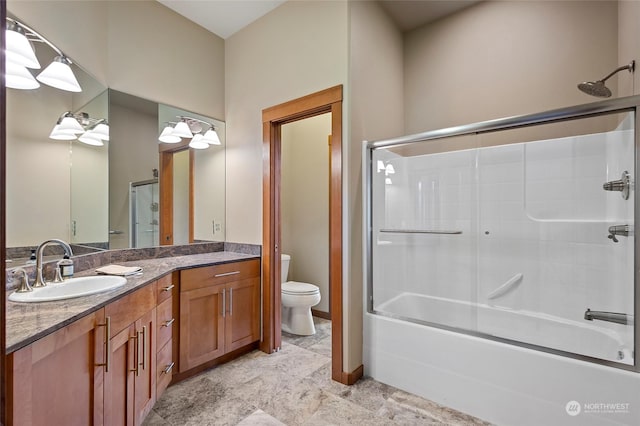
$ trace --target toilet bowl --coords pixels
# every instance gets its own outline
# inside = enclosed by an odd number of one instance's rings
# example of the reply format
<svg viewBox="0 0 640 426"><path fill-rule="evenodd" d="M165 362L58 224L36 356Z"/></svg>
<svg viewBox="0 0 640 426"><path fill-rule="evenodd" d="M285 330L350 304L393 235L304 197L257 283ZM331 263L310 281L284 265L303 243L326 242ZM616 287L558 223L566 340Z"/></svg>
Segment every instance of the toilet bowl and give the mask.
<svg viewBox="0 0 640 426"><path fill-rule="evenodd" d="M282 312L281 327L283 331L293 334L302 335L311 335L315 334L315 328L311 312L311 307L317 305L321 299L319 288L313 284L291 281L287 281L289 264L291 257L282 253L281 260L281 296Z"/></svg>

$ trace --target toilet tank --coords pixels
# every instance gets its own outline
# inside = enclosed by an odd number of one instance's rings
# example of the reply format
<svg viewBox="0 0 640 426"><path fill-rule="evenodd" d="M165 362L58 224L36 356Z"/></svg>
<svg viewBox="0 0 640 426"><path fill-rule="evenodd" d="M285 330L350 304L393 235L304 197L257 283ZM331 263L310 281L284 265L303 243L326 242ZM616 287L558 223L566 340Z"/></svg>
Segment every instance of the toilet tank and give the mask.
<svg viewBox="0 0 640 426"><path fill-rule="evenodd" d="M291 259L290 255L285 254L281 254L281 283L287 282L288 273L290 260Z"/></svg>

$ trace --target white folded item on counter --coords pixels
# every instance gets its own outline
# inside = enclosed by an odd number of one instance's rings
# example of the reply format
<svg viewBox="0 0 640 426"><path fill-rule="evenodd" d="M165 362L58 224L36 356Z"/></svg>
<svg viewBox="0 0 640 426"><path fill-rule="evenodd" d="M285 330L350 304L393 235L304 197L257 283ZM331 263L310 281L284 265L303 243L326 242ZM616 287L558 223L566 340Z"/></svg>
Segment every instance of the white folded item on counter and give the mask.
<svg viewBox="0 0 640 426"><path fill-rule="evenodd" d="M99 274L112 275L127 276L134 275L142 273L142 268L137 266L133 266L129 267L120 265L110 264L112 265L106 265L95 270Z"/></svg>

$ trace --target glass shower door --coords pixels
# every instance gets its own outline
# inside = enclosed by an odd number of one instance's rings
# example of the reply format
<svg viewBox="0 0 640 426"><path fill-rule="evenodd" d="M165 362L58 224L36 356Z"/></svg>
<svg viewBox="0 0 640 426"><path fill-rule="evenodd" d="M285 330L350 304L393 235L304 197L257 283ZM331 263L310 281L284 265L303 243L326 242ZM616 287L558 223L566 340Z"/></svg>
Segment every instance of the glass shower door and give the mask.
<svg viewBox="0 0 640 426"><path fill-rule="evenodd" d="M632 183L635 178L635 154L634 113L627 112L481 134L478 162L479 235L478 248L478 331L497 337L600 359L633 365L634 329L634 211L635 199Z"/></svg>
<svg viewBox="0 0 640 426"><path fill-rule="evenodd" d="M159 245L159 189L158 180L152 180L132 183L130 193L131 217L131 244L133 248L151 247Z"/></svg>

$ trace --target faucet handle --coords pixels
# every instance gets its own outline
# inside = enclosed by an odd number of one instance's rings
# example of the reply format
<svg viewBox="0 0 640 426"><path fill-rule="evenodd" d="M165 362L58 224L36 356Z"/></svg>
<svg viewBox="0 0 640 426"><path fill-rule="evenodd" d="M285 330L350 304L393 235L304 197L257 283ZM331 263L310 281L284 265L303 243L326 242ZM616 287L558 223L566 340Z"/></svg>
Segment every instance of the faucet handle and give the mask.
<svg viewBox="0 0 640 426"><path fill-rule="evenodd" d="M22 268L18 268L13 271L13 275L18 275L17 280L18 278L21 282L21 283L19 287L16 291L16 292L21 293L29 292L33 291L33 290L29 283L29 279L27 274L25 270Z"/></svg>

